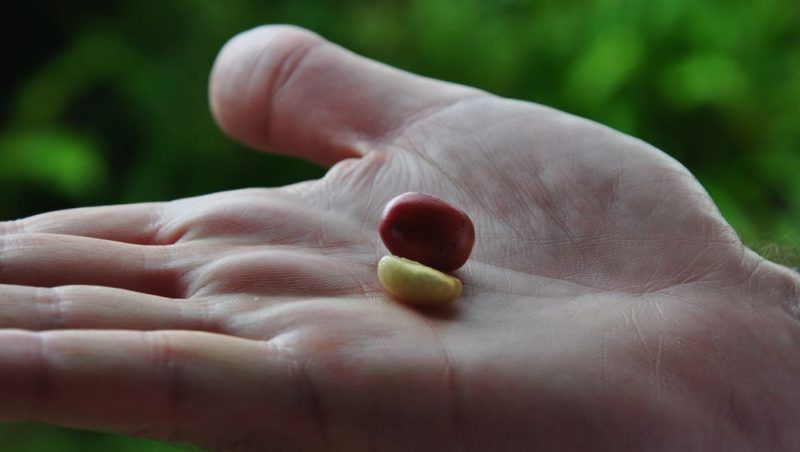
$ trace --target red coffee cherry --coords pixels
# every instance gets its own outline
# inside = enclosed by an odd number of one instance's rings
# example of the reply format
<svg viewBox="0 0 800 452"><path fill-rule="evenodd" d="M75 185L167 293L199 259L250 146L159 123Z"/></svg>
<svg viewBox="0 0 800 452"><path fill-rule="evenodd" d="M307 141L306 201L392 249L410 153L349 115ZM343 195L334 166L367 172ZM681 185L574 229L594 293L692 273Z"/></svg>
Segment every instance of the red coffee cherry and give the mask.
<svg viewBox="0 0 800 452"><path fill-rule="evenodd" d="M379 230L382 240L391 253L397 256L412 260L441 271L452 271L461 267L467 260L472 250L475 238L474 226L469 217L462 211L433 196L416 192L407 192L392 199L386 206L383 212Z"/></svg>

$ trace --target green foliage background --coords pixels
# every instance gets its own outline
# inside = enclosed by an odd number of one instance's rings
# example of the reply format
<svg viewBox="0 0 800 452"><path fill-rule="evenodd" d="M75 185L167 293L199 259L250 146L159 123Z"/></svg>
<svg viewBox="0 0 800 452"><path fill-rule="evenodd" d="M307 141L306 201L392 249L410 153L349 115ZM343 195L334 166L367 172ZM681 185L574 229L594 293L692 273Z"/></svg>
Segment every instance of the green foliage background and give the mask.
<svg viewBox="0 0 800 452"><path fill-rule="evenodd" d="M269 0L121 0L112 2L30 0L4 10L3 40L12 47L4 58L0 105L0 219L12 219L50 210L76 206L162 200L248 186L274 186L323 175L323 170L299 161L247 151L230 142L216 129L209 115L206 96L208 72L218 49L235 33L265 23L292 23L308 28L359 53L420 74L476 86L501 95L539 102L593 119L651 142L683 162L701 181L746 242L769 257L793 265L800 263L800 24L800 4L795 0L732 1L728 0L410 0ZM171 445L28 424L0 425L0 443L9 451L82 450L175 451Z"/></svg>

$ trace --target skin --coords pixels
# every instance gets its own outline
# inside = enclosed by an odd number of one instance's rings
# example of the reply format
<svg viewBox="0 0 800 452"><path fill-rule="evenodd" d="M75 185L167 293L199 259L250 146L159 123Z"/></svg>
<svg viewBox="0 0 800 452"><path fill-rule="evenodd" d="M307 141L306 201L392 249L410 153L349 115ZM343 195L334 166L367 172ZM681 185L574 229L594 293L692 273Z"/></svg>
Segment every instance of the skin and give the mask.
<svg viewBox="0 0 800 452"><path fill-rule="evenodd" d="M233 138L259 149L275 149L331 167L325 178L280 188L241 190L164 203L90 208L50 213L0 225L0 420L30 420L193 443L220 450L797 450L800 446L800 327L797 319L800 279L793 271L766 261L744 247L696 180L680 164L643 142L588 121L535 104L499 98L477 90L410 75L354 55L303 30L283 26L257 28L234 38L220 53L211 77L211 107L222 129ZM464 283L464 295L442 310L420 311L393 301L382 291L374 269L384 251L377 230L381 209L390 198L404 191L422 191L446 199L470 212L477 234L473 256L456 274Z"/></svg>

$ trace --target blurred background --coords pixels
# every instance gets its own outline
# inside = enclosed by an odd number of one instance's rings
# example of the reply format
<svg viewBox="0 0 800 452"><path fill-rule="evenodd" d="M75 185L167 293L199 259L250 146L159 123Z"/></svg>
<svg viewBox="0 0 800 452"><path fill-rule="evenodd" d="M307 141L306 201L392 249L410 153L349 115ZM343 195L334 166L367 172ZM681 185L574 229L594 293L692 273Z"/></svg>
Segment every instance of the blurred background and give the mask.
<svg viewBox="0 0 800 452"><path fill-rule="evenodd" d="M788 265L800 266L800 5L796 0L760 0L756 2L721 0L394 0L118 0L113 2L28 0L5 5L0 19L4 67L0 74L0 221L75 206L165 200L248 186L276 186L323 175L324 170L301 161L249 151L227 140L212 123L206 99L208 73L217 51L233 34L263 23L290 23L304 26L361 54L416 73L479 87L497 94L542 103L595 120L648 141L677 158L698 177L746 243L769 258ZM20 423L0 425L0 448L4 451L173 451L187 448L121 437Z"/></svg>

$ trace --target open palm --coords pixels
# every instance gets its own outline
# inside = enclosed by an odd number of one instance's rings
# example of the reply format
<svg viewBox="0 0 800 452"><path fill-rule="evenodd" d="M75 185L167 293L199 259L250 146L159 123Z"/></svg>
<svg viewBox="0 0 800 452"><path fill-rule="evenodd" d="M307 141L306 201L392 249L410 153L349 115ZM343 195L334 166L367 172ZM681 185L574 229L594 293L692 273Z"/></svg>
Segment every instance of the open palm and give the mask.
<svg viewBox="0 0 800 452"><path fill-rule="evenodd" d="M800 284L791 271L766 261L744 248L701 187L681 165L649 145L589 121L534 104L498 98L476 90L416 77L355 56L300 29L266 26L236 37L221 53L212 76L212 106L222 128L234 138L260 149L277 149L332 167L323 179L274 189L247 189L164 203L91 208L49 213L0 226L0 419L26 419L182 441L228 450L540 450L625 449L671 450L800 447L800 331L794 315ZM414 310L391 299L380 287L375 268L385 251L376 229L383 204L405 190L431 193L468 212L477 228L474 254L458 272L465 293L454 305L431 311Z"/></svg>

